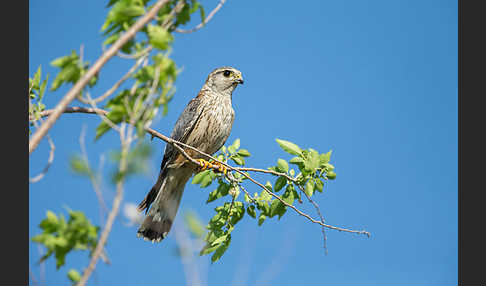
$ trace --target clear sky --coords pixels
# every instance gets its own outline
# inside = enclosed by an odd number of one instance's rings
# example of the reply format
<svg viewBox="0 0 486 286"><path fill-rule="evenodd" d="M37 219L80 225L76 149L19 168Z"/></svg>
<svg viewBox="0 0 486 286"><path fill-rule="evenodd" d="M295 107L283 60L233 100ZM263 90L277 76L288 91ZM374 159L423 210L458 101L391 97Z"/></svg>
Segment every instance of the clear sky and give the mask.
<svg viewBox="0 0 486 286"><path fill-rule="evenodd" d="M246 216L233 234L231 246L218 263L209 266L210 256L197 257L203 282L214 285L457 285L457 183L457 60L457 2L448 0L250 1L229 0L206 27L193 34L176 34L172 56L182 71L176 82L177 92L169 108L169 114L155 123L152 127L167 135L187 102L196 95L209 72L218 66L231 65L242 71L246 83L233 93L233 103L236 116L229 142L240 137L242 146L252 153L247 165L264 168L275 164L277 158L290 159L277 145L275 138L287 139L305 148L311 147L321 152L333 151L332 159L337 175L316 198L329 224L371 231L372 238L327 230L329 255L324 254L320 228L290 211L278 222L275 217L258 227L256 221ZM71 114L62 116L50 132L56 146L55 162L44 179L30 186L29 213L29 237L39 233L38 224L48 210L65 213L63 206L86 212L93 223L99 224L99 209L94 191L86 179L75 176L68 168L69 156L80 151L78 140L83 124L87 127L87 147L91 162L97 165L99 154L119 146L113 131L93 144L94 130L100 120L96 116ZM29 0L29 74L33 74L39 65L53 78L57 70L49 66L50 61L84 45L85 58L93 63L102 52L100 30L107 12L106 1ZM174 254L175 243L173 233L160 244L153 245L136 238L136 227L123 225L126 220L122 214L115 223L107 248L112 265L100 263L89 285L185 285L184 267ZM126 183L125 203L138 203L154 183L163 154L164 142L153 140L154 153L150 163L150 174L132 178ZM213 206L204 203L211 188L203 189L187 184L177 219L192 209L206 222L213 215ZM67 255L67 265L56 272L53 258L46 262L45 285L66 285L68 268L80 269L89 263L86 253ZM109 62L92 94L97 95L109 88L131 65L130 61L118 58ZM30 158L30 176L41 171L47 160L49 149L45 139ZM31 243L29 253L31 270L39 277L42 269L34 263L40 258L37 246ZM51 107L60 100L68 88L46 94L46 106ZM114 192L107 175L104 187L106 199L111 202ZM207 12L211 10L219 1L203 1ZM260 191L254 185L246 185L250 192ZM195 26L200 19L196 18L187 27ZM111 166L104 164L107 174Z"/></svg>

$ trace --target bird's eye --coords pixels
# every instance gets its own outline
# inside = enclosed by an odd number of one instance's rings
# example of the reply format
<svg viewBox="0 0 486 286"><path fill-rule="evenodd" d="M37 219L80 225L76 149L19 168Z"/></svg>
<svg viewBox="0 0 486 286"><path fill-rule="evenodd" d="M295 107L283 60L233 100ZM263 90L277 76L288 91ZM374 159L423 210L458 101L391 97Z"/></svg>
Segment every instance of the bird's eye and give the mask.
<svg viewBox="0 0 486 286"><path fill-rule="evenodd" d="M223 74L225 77L229 77L231 73L229 70L225 70Z"/></svg>

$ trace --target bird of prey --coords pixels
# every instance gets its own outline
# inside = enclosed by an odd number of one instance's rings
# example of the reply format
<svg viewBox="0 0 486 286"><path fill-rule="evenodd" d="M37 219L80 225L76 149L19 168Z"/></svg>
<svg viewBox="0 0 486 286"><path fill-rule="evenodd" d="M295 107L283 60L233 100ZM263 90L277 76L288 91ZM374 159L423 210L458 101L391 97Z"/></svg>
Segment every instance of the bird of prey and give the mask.
<svg viewBox="0 0 486 286"><path fill-rule="evenodd" d="M221 67L211 71L198 95L189 102L178 119L171 134L171 138L196 148L205 153L212 155L222 147L230 134L234 119L234 111L232 107L232 93L238 84L244 84L241 72L232 67ZM209 167L222 172L226 172L225 166L208 162L209 158L205 158L199 153L187 148L183 148L188 155L200 162L200 167L186 159L176 148L168 144L165 150L158 179L155 184L138 207L139 212L145 210L146 217L138 230L137 236L153 242L159 242L166 237L172 225L178 209L185 185L194 172L201 171Z"/></svg>

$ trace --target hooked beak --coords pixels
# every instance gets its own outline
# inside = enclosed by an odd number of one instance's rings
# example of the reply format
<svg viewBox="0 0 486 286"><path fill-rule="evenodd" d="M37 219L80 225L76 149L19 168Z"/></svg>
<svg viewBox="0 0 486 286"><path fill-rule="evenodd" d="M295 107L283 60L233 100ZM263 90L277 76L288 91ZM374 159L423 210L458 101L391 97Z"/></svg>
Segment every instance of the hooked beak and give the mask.
<svg viewBox="0 0 486 286"><path fill-rule="evenodd" d="M241 75L237 75L236 79L235 77L235 82L238 84L244 84L244 81Z"/></svg>

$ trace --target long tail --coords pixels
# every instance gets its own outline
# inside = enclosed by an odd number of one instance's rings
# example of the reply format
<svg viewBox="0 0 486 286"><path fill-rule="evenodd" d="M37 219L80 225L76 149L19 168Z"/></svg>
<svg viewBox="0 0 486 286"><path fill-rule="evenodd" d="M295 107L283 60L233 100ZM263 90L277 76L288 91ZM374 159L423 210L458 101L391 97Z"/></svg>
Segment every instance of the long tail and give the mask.
<svg viewBox="0 0 486 286"><path fill-rule="evenodd" d="M166 237L170 230L178 209L185 185L192 174L191 170L181 167L183 168L168 169L165 174L161 174L158 180L146 197L140 204L138 207L140 211L149 207L153 200L153 204L143 222L137 232L137 236L153 242L159 242Z"/></svg>

